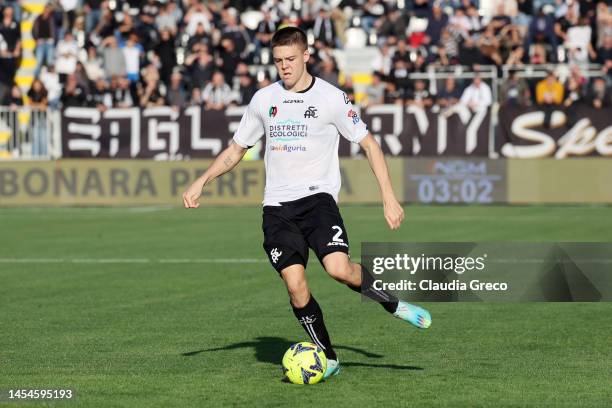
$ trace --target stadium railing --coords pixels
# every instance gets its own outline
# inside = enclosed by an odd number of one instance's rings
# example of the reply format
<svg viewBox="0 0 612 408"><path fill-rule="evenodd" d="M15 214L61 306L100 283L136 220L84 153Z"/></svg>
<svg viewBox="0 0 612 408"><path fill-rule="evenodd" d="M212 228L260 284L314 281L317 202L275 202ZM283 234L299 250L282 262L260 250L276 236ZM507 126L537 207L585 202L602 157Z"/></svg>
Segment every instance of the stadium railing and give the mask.
<svg viewBox="0 0 612 408"><path fill-rule="evenodd" d="M55 146L54 140L58 137L59 113L48 109L39 109L28 107L12 107L0 106L0 159L48 159L52 157Z"/></svg>

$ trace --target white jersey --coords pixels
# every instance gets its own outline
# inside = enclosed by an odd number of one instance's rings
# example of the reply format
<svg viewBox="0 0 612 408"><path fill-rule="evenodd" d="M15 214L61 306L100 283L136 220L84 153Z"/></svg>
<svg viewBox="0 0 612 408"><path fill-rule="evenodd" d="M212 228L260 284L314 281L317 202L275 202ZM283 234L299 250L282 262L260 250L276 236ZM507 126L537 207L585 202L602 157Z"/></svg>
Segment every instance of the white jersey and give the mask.
<svg viewBox="0 0 612 408"><path fill-rule="evenodd" d="M339 133L351 142L358 143L366 137L368 131L366 126L354 110L351 103L343 92L322 79L314 77L310 88L298 93L287 91L280 81L259 90L253 97L233 138L236 143L244 148L251 148L265 133L266 139L264 160L266 172L266 181L263 205L277 205L281 202L296 200L306 196L322 192L329 193L337 201L341 183L338 153Z"/></svg>

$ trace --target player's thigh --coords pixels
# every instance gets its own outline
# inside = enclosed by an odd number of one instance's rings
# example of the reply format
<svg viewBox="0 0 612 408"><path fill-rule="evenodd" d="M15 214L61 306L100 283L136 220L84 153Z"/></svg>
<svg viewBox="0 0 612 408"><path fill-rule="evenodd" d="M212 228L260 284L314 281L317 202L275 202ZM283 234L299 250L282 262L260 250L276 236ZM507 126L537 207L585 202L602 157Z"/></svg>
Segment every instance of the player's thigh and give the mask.
<svg viewBox="0 0 612 408"><path fill-rule="evenodd" d="M353 283L355 280L355 272L351 264L348 254L337 251L336 252L330 253L324 256L321 261L322 264L327 273L335 279L345 283Z"/></svg>
<svg viewBox="0 0 612 408"><path fill-rule="evenodd" d="M343 220L337 205L334 200L330 195L322 195L316 205L307 215L302 225L302 230L306 236L309 247L313 249L319 260L323 264L323 259L329 254L339 252L349 255L349 241L347 232L345 228Z"/></svg>
<svg viewBox="0 0 612 408"><path fill-rule="evenodd" d="M305 268L308 261L308 245L302 233L298 227L286 214L281 207L268 207L264 207L262 227L264 235L264 241L263 246L270 262L279 274L286 267L296 264L301 265Z"/></svg>

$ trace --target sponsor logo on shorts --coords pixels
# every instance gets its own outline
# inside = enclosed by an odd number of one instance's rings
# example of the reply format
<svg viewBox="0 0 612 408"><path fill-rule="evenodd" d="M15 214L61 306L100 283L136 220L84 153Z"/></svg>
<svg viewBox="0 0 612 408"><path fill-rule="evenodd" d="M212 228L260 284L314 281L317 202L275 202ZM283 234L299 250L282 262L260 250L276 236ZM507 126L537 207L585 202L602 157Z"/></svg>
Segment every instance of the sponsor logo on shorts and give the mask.
<svg viewBox="0 0 612 408"><path fill-rule="evenodd" d="M345 242L341 242L331 241L333 242L328 242L327 245L328 247L335 246L340 246L348 248L348 244L344 243Z"/></svg>
<svg viewBox="0 0 612 408"><path fill-rule="evenodd" d="M273 248L270 253L271 258L273 263L275 264L279 261L278 260L282 254L282 251L278 251L278 249L277 248Z"/></svg>

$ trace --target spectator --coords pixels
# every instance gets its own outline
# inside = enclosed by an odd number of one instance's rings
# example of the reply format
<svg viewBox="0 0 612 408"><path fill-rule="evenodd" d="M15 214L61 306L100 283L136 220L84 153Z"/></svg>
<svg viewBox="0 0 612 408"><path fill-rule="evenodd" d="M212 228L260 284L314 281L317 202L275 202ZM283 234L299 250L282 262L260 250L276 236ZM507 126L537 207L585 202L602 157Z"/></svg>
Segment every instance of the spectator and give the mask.
<svg viewBox="0 0 612 408"><path fill-rule="evenodd" d="M516 71L511 71L508 80L502 84L500 97L503 104L514 106L530 106L531 94L527 83L523 78L519 78Z"/></svg>
<svg viewBox="0 0 612 408"><path fill-rule="evenodd" d="M93 107L96 107L99 111L103 112L108 109L113 107L113 96L111 92L107 86L105 79L101 78L96 81L93 91L94 92L88 93L88 104Z"/></svg>
<svg viewBox="0 0 612 408"><path fill-rule="evenodd" d="M231 83L237 67L240 62L242 58L238 50L235 45L234 40L230 38L225 38L221 40L221 49L219 53L220 57L218 63L218 68L224 73L225 82L229 84Z"/></svg>
<svg viewBox="0 0 612 408"><path fill-rule="evenodd" d="M598 77L593 80L593 83L588 96L589 101L592 106L597 109L607 108L608 110L612 105L612 94L606 84L605 78Z"/></svg>
<svg viewBox="0 0 612 408"><path fill-rule="evenodd" d="M61 103L63 107L82 107L86 105L86 93L84 89L78 84L76 77L73 73L67 76L66 83L62 91L61 99Z"/></svg>
<svg viewBox="0 0 612 408"><path fill-rule="evenodd" d="M40 109L44 110L48 105L48 98L47 91L44 86L41 80L36 77L33 81L31 86L27 93L28 98L30 106L35 109Z"/></svg>
<svg viewBox="0 0 612 408"><path fill-rule="evenodd" d="M372 83L366 88L365 93L365 100L361 103L366 107L379 105L384 103L384 96L386 85L383 81L382 74L378 72L374 72L372 79Z"/></svg>
<svg viewBox="0 0 612 408"><path fill-rule="evenodd" d="M139 81L140 73L140 61L144 53L144 49L139 42L139 38L135 33L131 33L128 38L128 40L121 49L124 57L126 75L130 82L135 83ZM174 65L176 61L171 61L172 65ZM164 61L162 58L162 66ZM168 31L162 31L166 33Z"/></svg>
<svg viewBox="0 0 612 408"><path fill-rule="evenodd" d="M261 48L269 48L271 39L276 30L277 25L273 19L270 10L263 10L263 19L259 23L255 31L255 36L256 54L257 58L260 58Z"/></svg>
<svg viewBox="0 0 612 408"><path fill-rule="evenodd" d="M327 46L332 47L336 47L340 45L337 42L337 37L335 29L329 10L325 7L320 7L318 14L314 21L313 29L314 39L320 41Z"/></svg>
<svg viewBox="0 0 612 408"><path fill-rule="evenodd" d="M75 73L79 48L77 43L74 38L72 32L68 31L64 35L63 40L59 41L56 48L56 59L55 66L60 78L60 83L65 83L68 76Z"/></svg>
<svg viewBox="0 0 612 408"><path fill-rule="evenodd" d="M185 64L189 73L190 82L195 86L202 87L211 81L213 73L215 70L213 59L205 45L198 45L196 48L196 52L192 54L186 59Z"/></svg>
<svg viewBox="0 0 612 408"><path fill-rule="evenodd" d="M206 31L204 25L201 23L197 23L196 30L194 35L190 37L187 44L187 48L192 51L196 44L203 44L210 47L212 43L212 40L210 36Z"/></svg>
<svg viewBox="0 0 612 408"><path fill-rule="evenodd" d="M367 0L362 7L363 12L362 13L361 23L364 30L369 33L370 30L375 26L375 22L381 17L385 16L385 8L384 3L374 0Z"/></svg>
<svg viewBox="0 0 612 408"><path fill-rule="evenodd" d="M202 89L198 87L194 87L191 91L190 99L188 104L191 106L201 106L203 102L202 95Z"/></svg>
<svg viewBox="0 0 612 408"><path fill-rule="evenodd" d="M96 47L92 46L87 48L87 58L83 64L88 77L93 81L95 81L100 78L105 78L105 73L102 67L103 62L101 58L97 54Z"/></svg>
<svg viewBox="0 0 612 408"><path fill-rule="evenodd" d="M480 38L478 43L481 54L485 57L485 63L490 64L492 63L498 66L502 65L503 61L500 52L500 44L499 40L495 34L493 25L488 25L483 34Z"/></svg>
<svg viewBox="0 0 612 408"><path fill-rule="evenodd" d="M213 75L212 81L206 85L202 93L202 98L206 109L219 110L223 110L234 101L231 89L225 82L223 74L219 71L216 71Z"/></svg>
<svg viewBox="0 0 612 408"><path fill-rule="evenodd" d="M130 108L136 106L135 102L137 99L129 80L125 77L118 77L116 76L111 79L111 85L113 101L113 107L120 108Z"/></svg>
<svg viewBox="0 0 612 408"><path fill-rule="evenodd" d="M171 75L166 99L169 105L176 109L181 108L185 106L187 102L187 97L181 73L179 71L175 70Z"/></svg>
<svg viewBox="0 0 612 408"><path fill-rule="evenodd" d="M552 113L563 101L564 91L562 84L557 79L553 71L549 71L545 79L541 80L536 86L536 102L542 109L545 115L544 122L544 126L548 128L550 127L550 121Z"/></svg>
<svg viewBox="0 0 612 408"><path fill-rule="evenodd" d="M18 62L21 55L21 31L19 25L14 19L14 11L12 7L8 6L2 10L2 18L0 21L0 82L8 86L12 85L18 66Z"/></svg>
<svg viewBox="0 0 612 408"><path fill-rule="evenodd" d="M247 45L250 44L251 40L243 25L238 23L236 15L235 9L226 10L225 17L225 25L221 32L221 45L229 43L224 40L231 40L233 43L233 47L241 59L246 59L248 54Z"/></svg>
<svg viewBox="0 0 612 408"><path fill-rule="evenodd" d="M59 108L60 100L62 93L62 87L57 73L54 66L50 66L48 69L41 71L40 79L44 86L47 91L48 97L48 104L51 109L55 109Z"/></svg>
<svg viewBox="0 0 612 408"><path fill-rule="evenodd" d="M20 88L16 84L12 84L9 91L5 94L3 99L0 103L0 106L8 106L12 110L16 110L19 108L24 106L23 96Z"/></svg>
<svg viewBox="0 0 612 408"><path fill-rule="evenodd" d="M437 103L440 107L445 108L452 106L459 102L459 100L461 97L461 92L457 85L454 77L450 76L444 80L444 86L437 96Z"/></svg>
<svg viewBox="0 0 612 408"><path fill-rule="evenodd" d="M433 100L429 92L426 87L425 80L417 79L414 84L414 90L409 91L406 96L405 101L406 105L411 105L416 106L423 109L431 107L433 104Z"/></svg>
<svg viewBox="0 0 612 408"><path fill-rule="evenodd" d="M392 9L389 14L385 16L376 22L375 26L377 29L378 38L386 42L393 44L397 43L398 39L405 37L408 23L407 19L399 9Z"/></svg>
<svg viewBox="0 0 612 408"><path fill-rule="evenodd" d="M52 5L47 4L41 14L34 20L32 31L32 36L36 41L36 49L35 53L36 57L36 66L34 76L38 77L43 65L49 66L54 63L55 39L55 35L56 31L55 22L52 15L53 11Z"/></svg>
<svg viewBox="0 0 612 408"><path fill-rule="evenodd" d="M320 70L318 76L324 80L337 87L339 86L339 75L335 65L335 61L331 58L327 58L321 62L320 66Z"/></svg>
<svg viewBox="0 0 612 408"><path fill-rule="evenodd" d="M530 50L531 45L535 43L544 43L549 45L555 51L557 47L557 38L554 31L554 21L552 16L545 14L542 8L541 8L530 24L525 42L525 49Z"/></svg>
<svg viewBox="0 0 612 408"><path fill-rule="evenodd" d="M162 106L166 104L165 98L166 94L166 88L163 83L160 82L159 72L153 64L150 64L143 69L143 80L140 84L139 91L139 104L141 108L153 107L158 106Z"/></svg>
<svg viewBox="0 0 612 408"><path fill-rule="evenodd" d="M89 34L89 37L93 44L100 44L104 38L107 38L114 35L115 30L118 26L117 22L115 19L114 14L107 6L103 6L102 13L100 21L98 23Z"/></svg>
<svg viewBox="0 0 612 408"><path fill-rule="evenodd" d="M83 10L85 17L85 32L88 34L98 25L101 19L102 15L102 6L103 0L83 0Z"/></svg>
<svg viewBox="0 0 612 408"><path fill-rule="evenodd" d="M177 32L177 20L175 15L171 14L172 8L171 2L166 4L162 4L158 14L155 17L155 26L158 32L162 32L164 30L168 30L172 37L176 36Z"/></svg>
<svg viewBox="0 0 612 408"><path fill-rule="evenodd" d="M125 56L122 50L118 48L117 40L114 36L110 36L102 41L101 46L103 49L102 54L103 66L106 78L110 78L113 76L125 76L127 71Z"/></svg>
<svg viewBox="0 0 612 408"><path fill-rule="evenodd" d="M596 53L592 46L591 41L592 31L588 17L581 17L577 26L570 27L567 31L567 36L564 44L568 52L568 61L571 63L588 63L589 59L594 60L596 59Z"/></svg>
<svg viewBox="0 0 612 408"><path fill-rule="evenodd" d="M213 18L211 13L205 4L197 3L189 9L184 17L184 22L186 25L185 31L189 36L193 36L196 32L197 25L201 23L204 27L206 32L212 32L212 27L211 22Z"/></svg>
<svg viewBox="0 0 612 408"><path fill-rule="evenodd" d="M257 89L254 78L250 74L246 73L239 73L239 83L237 103L241 106L245 106L249 104L254 94L256 93Z"/></svg>
<svg viewBox="0 0 612 408"><path fill-rule="evenodd" d="M448 23L448 17L442 10L438 3L434 3L434 5L432 6L430 15L429 15L427 28L425 32L425 36L424 43L428 45L434 45L439 43L441 38L442 31Z"/></svg>
<svg viewBox="0 0 612 408"><path fill-rule="evenodd" d="M76 0L58 0L64 13L65 19L65 23L64 28L65 32L69 31L72 32L74 27L75 19L76 21L78 1Z"/></svg>
<svg viewBox="0 0 612 408"><path fill-rule="evenodd" d="M488 108L492 103L492 94L489 85L482 81L481 77L477 74L474 78L472 83L465 89L460 99L460 102L465 105L474 112L479 112Z"/></svg>
<svg viewBox="0 0 612 408"><path fill-rule="evenodd" d="M376 56L372 62L372 66L373 70L380 73L385 76L389 75L391 68L393 64L393 55L388 44L383 43L379 49L380 53ZM404 45L405 48L405 42Z"/></svg>
<svg viewBox="0 0 612 408"><path fill-rule="evenodd" d="M607 35L603 41L603 45L598 51L598 62L603 65L602 71L603 69L604 74L611 75L612 73L612 33L611 35Z"/></svg>

